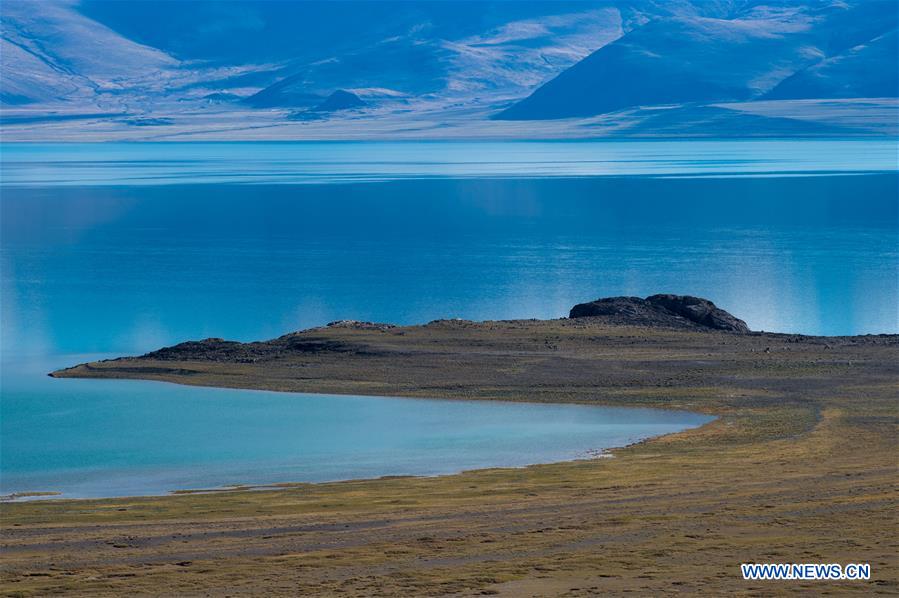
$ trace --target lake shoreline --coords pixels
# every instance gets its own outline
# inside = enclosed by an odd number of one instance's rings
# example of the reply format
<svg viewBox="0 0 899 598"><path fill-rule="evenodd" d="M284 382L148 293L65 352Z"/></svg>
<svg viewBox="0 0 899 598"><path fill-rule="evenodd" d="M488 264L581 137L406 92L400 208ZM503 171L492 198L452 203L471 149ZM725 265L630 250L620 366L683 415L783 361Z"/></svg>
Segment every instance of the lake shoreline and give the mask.
<svg viewBox="0 0 899 598"><path fill-rule="evenodd" d="M16 503L36 501L84 501L134 499L194 494L216 494L220 493L284 489L311 485L374 481L396 478L432 478L457 475L482 470L525 469L536 466L613 457L615 451L706 425L715 420L713 415L708 421L692 423L681 422L682 429L643 436L637 440L624 444L601 447L586 447L573 456L529 462L518 465L504 464L481 467L465 467L451 471L435 471L431 473L402 473L367 476L336 477L320 480L304 480L288 479L264 482L230 481L220 485L179 488L164 491L130 494L114 494L98 496L66 496L66 492L56 489L45 489L9 492L0 495L0 503ZM344 395L356 399L380 399L429 402L434 401L455 401L468 404L494 404L501 402L539 406L547 406L547 403L527 401L440 398L436 399L404 396L370 396ZM292 393L284 391L257 390L256 392L286 395L292 395L298 399L312 397L325 400L335 398L334 394L306 393ZM673 412L683 410L656 408L629 408L636 411ZM164 385L179 384L179 382L135 380L128 383L135 382ZM567 403L592 408L608 407L600 404ZM204 387L212 389L239 392L244 389L214 387ZM690 412L691 415L704 415L697 412ZM596 441L602 441L601 432L597 431L600 436Z"/></svg>
<svg viewBox="0 0 899 598"><path fill-rule="evenodd" d="M832 337L724 332L620 325L592 318L575 320L490 322L438 321L422 326L382 328L344 324L287 335L295 350L275 356L258 346L200 345L191 360L175 354L102 362L65 371L72 377L140 378L189 384L313 392L501 400L520 399L689 410L718 417L706 425L613 450L615 458L561 462L518 469L487 469L444 476L359 480L268 489L116 499L38 501L2 504L3 590L37 594L74 588L100 595L165 587L181 593L229 591L239 577L273 591L285 582L297 593L367 595L374 586L382 593L414 594L426 587L448 593L552 593L555 584L657 594L676 588L687 593L747 591L738 573L740 562L766 562L774 554L797 554L833 562L870 562L875 588L887 593L899 589L893 550L896 433L895 398L899 385L899 335ZM840 589L866 591L870 585L843 583ZM240 361L256 348L264 359ZM702 576L710 568L734 575ZM238 359L220 361L223 350Z"/></svg>

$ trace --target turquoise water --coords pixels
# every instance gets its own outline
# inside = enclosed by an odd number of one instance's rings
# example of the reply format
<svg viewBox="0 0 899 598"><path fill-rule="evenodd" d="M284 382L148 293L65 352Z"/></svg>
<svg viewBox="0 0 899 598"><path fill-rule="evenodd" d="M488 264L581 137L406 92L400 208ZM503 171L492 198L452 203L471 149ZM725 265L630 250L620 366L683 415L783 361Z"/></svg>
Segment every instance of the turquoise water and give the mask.
<svg viewBox="0 0 899 598"><path fill-rule="evenodd" d="M394 474L433 475L494 466L515 466L587 457L599 450L703 424L712 418L696 414L646 409L627 409L569 405L507 404L479 401L448 401L372 397L309 395L187 387L142 381L54 380L35 372L36 378L14 376L4 387L2 428L3 444L1 493L28 491L61 491L66 498L159 494L175 489L216 487L234 483L264 483L368 478ZM76 360L94 356L70 356Z"/></svg>
<svg viewBox="0 0 899 598"><path fill-rule="evenodd" d="M705 296L747 321L753 329L832 335L898 332L897 241L899 226L895 141L700 142L453 144L132 144L3 146L0 167L0 367L2 371L0 481L3 491L63 490L72 497L151 492L243 482L301 481L408 473L430 474L489 465L514 465L568 458L635 438L702 423L688 414L594 411L587 407L500 405L359 398L305 397L106 381L51 380L45 372L98 355L138 354L190 338L260 339L345 318L410 324L448 317L482 319L563 317L573 304L603 296L672 292Z"/></svg>

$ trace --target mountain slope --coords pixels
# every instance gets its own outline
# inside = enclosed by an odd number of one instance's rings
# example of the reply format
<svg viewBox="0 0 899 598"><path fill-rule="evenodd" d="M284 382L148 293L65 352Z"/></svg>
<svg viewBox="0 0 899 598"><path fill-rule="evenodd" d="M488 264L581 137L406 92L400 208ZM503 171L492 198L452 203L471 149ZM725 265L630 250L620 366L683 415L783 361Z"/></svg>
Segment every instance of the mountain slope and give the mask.
<svg viewBox="0 0 899 598"><path fill-rule="evenodd" d="M520 120L586 117L627 107L698 102L743 101L761 97L795 74L805 71L811 76L816 73L810 67L826 64L829 56L838 55L863 40L877 39L896 24L895 4L875 1L854 4L830 3L763 5L749 6L726 18L691 15L655 18L595 52L538 89L533 94L497 115L497 119ZM869 72L890 64L895 58L897 48L886 39L851 55L851 59L837 61L824 72L838 70L841 81L859 84L867 81ZM831 93L853 95L828 95L824 97L858 97L859 91L832 86ZM815 87L800 80L786 89L810 94ZM784 95L783 97L816 97L812 95ZM884 89L888 84L876 84L875 89Z"/></svg>
<svg viewBox="0 0 899 598"><path fill-rule="evenodd" d="M569 8L568 3L525 3L525 13L518 2L510 2L509 16L503 19L482 14L491 3L461 3L453 15L440 15L442 22L430 18L417 23L406 20L395 24L381 23L382 38L374 40L367 38L355 47L312 60L295 58L280 70L285 76L246 99L248 105L263 108L282 107L289 108L312 106L336 89L371 88L390 91L394 97L451 98L455 101L468 101L482 94L496 95L503 100L521 96L598 48L622 35L622 15L616 7L592 8L590 1L570 7L581 9L573 12L555 12ZM471 27L453 24L459 20L484 21L483 27L468 35L458 36ZM523 19L511 18L520 12Z"/></svg>
<svg viewBox="0 0 899 598"><path fill-rule="evenodd" d="M894 0L477 0L463 3L416 0L270 2L263 0L216 2L169 0L161 12L157 0L6 0L0 3L0 120L6 140L239 138L328 138L350 136L518 137L695 136L890 134L896 130L896 44L897 10ZM337 90L345 90L367 104L363 111L312 110ZM575 118L565 125L549 122L542 126L487 121L506 107L499 120ZM868 98L852 103L825 103L834 98ZM815 106L799 103L817 97Z"/></svg>
<svg viewBox="0 0 899 598"><path fill-rule="evenodd" d="M768 99L838 98L867 97L899 97L899 36L895 29L883 35L831 58L822 61L787 78L765 96Z"/></svg>
<svg viewBox="0 0 899 598"><path fill-rule="evenodd" d="M92 98L98 93L109 92L159 91L168 81L178 61L163 52L131 41L104 26L81 15L67 2L48 2L39 4L17 0L8 0L3 3L0 18L2 25L2 67L4 103L17 104L64 101Z"/></svg>

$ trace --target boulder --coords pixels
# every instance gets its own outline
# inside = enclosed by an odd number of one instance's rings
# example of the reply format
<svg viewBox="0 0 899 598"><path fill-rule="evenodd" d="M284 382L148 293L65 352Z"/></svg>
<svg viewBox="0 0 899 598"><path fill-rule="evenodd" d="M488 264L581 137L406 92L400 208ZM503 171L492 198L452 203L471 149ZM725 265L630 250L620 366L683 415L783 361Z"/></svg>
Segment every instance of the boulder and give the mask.
<svg viewBox="0 0 899 598"><path fill-rule="evenodd" d="M666 294L657 294L646 298L632 297L611 297L576 305L570 311L569 318L601 317L608 322L616 324L720 330L741 333L751 332L746 323L728 312L719 308L709 300L693 296Z"/></svg>

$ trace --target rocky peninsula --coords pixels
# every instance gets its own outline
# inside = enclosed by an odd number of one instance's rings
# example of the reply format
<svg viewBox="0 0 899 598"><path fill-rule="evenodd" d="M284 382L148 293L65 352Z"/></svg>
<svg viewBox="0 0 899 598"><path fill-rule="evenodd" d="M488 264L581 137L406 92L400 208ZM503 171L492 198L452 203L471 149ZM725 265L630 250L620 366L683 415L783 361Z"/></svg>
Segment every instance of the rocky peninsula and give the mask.
<svg viewBox="0 0 899 598"><path fill-rule="evenodd" d="M338 357L344 365L350 357L362 360L388 357L395 360L426 359L433 356L415 343L426 338L432 346L453 335L456 350L470 354L482 353L474 347L487 347L488 338L516 336L509 331L532 331L536 333L555 327L567 332L586 329L594 330L607 326L676 331L750 333L747 324L706 299L689 296L661 294L648 297L611 297L574 305L568 319L544 321L532 320L477 322L462 320L436 320L422 326L397 326L393 324L340 320L323 327L295 332L266 341L244 343L217 338L183 342L136 357L129 357L84 364L50 373L54 377L144 377L184 382L206 370L197 364L253 364L267 368L275 368L297 359L309 359L308 366L329 356ZM544 338L544 348L552 347L551 355L558 353L561 347ZM458 346L471 338L472 347ZM265 381L259 380L260 387L270 387ZM447 330L458 331L448 336Z"/></svg>

